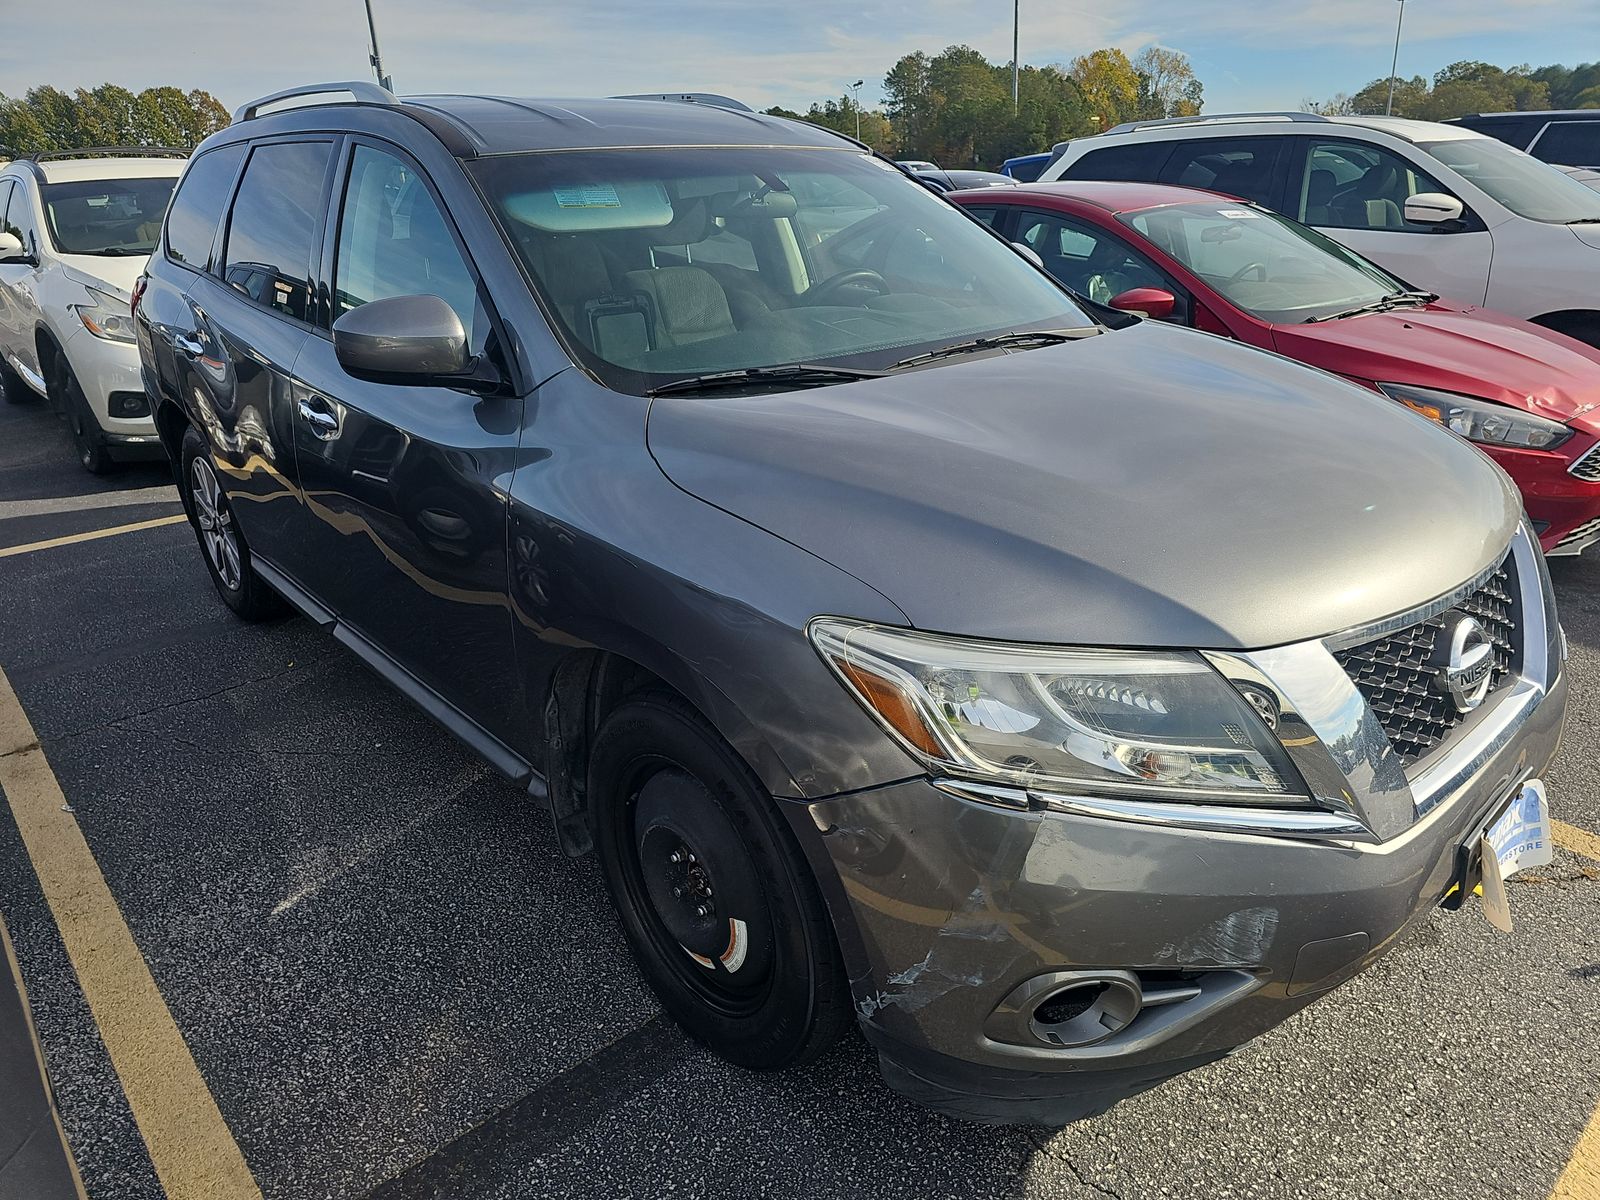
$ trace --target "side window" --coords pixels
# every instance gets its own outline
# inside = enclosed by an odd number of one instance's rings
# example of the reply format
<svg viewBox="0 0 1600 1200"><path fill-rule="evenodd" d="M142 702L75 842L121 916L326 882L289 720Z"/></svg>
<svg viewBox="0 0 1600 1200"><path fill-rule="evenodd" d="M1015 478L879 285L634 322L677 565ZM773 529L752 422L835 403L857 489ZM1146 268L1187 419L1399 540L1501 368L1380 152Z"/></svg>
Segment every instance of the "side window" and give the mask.
<svg viewBox="0 0 1600 1200"><path fill-rule="evenodd" d="M1000 209L996 207L977 207L962 205L964 211L974 219L992 228L996 228L1000 217Z"/></svg>
<svg viewBox="0 0 1600 1200"><path fill-rule="evenodd" d="M331 142L268 143L255 148L248 161L231 211L224 258L224 281L262 305L302 322L313 321L311 267L323 205L325 175L331 151Z"/></svg>
<svg viewBox="0 0 1600 1200"><path fill-rule="evenodd" d="M1593 167L1600 166L1600 120L1587 121L1556 122L1549 125L1532 148L1534 156L1548 163L1572 166Z"/></svg>
<svg viewBox="0 0 1600 1200"><path fill-rule="evenodd" d="M1289 141L1286 137L1221 138L1180 142L1160 174L1160 182L1209 190L1256 202L1266 207L1276 207L1280 181L1279 165Z"/></svg>
<svg viewBox="0 0 1600 1200"><path fill-rule="evenodd" d="M1068 166L1061 179L1149 182L1156 182L1175 144L1166 140L1132 143L1089 152Z"/></svg>
<svg viewBox="0 0 1600 1200"><path fill-rule="evenodd" d="M472 345L478 345L488 323L479 303L475 280L429 190L412 165L378 149L359 144L353 152L340 220L334 292L335 318L370 301L408 295L429 294L445 300L457 313Z"/></svg>
<svg viewBox="0 0 1600 1200"><path fill-rule="evenodd" d="M16 234L17 232L9 223L7 219L7 208L14 186L10 179L0 181L0 231Z"/></svg>
<svg viewBox="0 0 1600 1200"><path fill-rule="evenodd" d="M1384 148L1366 143L1310 140L1303 177L1299 182L1298 211L1293 214L1308 225L1330 228L1434 232L1430 226L1411 224L1404 220L1405 201L1415 194L1447 190L1404 158Z"/></svg>
<svg viewBox="0 0 1600 1200"><path fill-rule="evenodd" d="M38 254L38 236L34 218L31 194L25 182L16 180L11 182L11 194L5 206L4 229L21 240L25 253Z"/></svg>
<svg viewBox="0 0 1600 1200"><path fill-rule="evenodd" d="M1157 265L1120 238L1089 223L1052 213L1028 211L1019 215L1018 238L1035 250L1040 256L1050 274L1073 291L1101 305L1108 305L1114 297L1134 288L1160 288L1181 297L1171 320L1185 321L1180 289Z"/></svg>
<svg viewBox="0 0 1600 1200"><path fill-rule="evenodd" d="M202 271L208 270L215 236L245 148L243 143L220 148L202 155L190 164L173 199L166 218L165 236L168 258Z"/></svg>

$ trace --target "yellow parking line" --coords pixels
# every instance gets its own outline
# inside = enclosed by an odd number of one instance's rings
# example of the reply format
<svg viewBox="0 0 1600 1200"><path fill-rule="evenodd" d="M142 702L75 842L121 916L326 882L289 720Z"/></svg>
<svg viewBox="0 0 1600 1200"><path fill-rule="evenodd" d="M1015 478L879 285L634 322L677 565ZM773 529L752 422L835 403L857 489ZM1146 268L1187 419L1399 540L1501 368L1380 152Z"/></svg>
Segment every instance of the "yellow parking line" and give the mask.
<svg viewBox="0 0 1600 1200"><path fill-rule="evenodd" d="M261 1193L162 996L50 768L33 728L4 673L0 670L0 783L92 1014L168 1200L260 1200Z"/></svg>
<svg viewBox="0 0 1600 1200"><path fill-rule="evenodd" d="M180 523L189 519L183 513L171 516L142 521L119 526L85 532L28 544L0 548L0 559L32 552Z"/></svg>
<svg viewBox="0 0 1600 1200"><path fill-rule="evenodd" d="M1555 843L1562 848L1600 863L1600 836L1558 820L1552 819L1552 832Z"/></svg>
<svg viewBox="0 0 1600 1200"><path fill-rule="evenodd" d="M1600 1109L1597 1109L1576 1146L1571 1159L1558 1180L1552 1193L1551 1200L1600 1200Z"/></svg>

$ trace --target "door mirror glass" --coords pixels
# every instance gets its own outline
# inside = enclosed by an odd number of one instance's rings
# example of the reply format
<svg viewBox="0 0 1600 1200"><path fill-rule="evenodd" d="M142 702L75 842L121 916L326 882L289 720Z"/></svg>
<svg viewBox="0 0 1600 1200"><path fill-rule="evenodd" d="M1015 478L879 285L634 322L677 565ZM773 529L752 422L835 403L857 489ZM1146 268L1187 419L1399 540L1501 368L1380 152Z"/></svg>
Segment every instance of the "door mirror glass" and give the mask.
<svg viewBox="0 0 1600 1200"><path fill-rule="evenodd" d="M1442 224L1460 220L1465 212L1463 203L1454 197L1440 192L1423 192L1410 197L1405 201L1404 216L1407 222L1423 224Z"/></svg>
<svg viewBox="0 0 1600 1200"><path fill-rule="evenodd" d="M1156 288L1135 288L1123 292L1112 298L1109 306L1117 310L1154 320L1165 320L1171 316L1177 304L1177 297L1169 291Z"/></svg>
<svg viewBox="0 0 1600 1200"><path fill-rule="evenodd" d="M9 232L0 232L0 263L24 260L26 256L22 242L16 234Z"/></svg>
<svg viewBox="0 0 1600 1200"><path fill-rule="evenodd" d="M371 301L342 315L332 328L336 356L343 370L355 377L372 381L447 386L472 386L468 374L470 363L465 330L455 310L441 298L431 295L407 295Z"/></svg>

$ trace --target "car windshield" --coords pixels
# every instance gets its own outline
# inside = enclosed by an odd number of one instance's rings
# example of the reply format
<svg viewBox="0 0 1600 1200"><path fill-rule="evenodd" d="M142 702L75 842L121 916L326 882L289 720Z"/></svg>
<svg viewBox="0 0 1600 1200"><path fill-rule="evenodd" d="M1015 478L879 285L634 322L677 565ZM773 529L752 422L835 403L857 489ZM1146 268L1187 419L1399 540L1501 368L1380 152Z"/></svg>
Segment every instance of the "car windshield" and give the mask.
<svg viewBox="0 0 1600 1200"><path fill-rule="evenodd" d="M1420 147L1519 216L1541 222L1559 224L1600 222L1600 194L1563 172L1497 140L1484 136L1419 143Z"/></svg>
<svg viewBox="0 0 1600 1200"><path fill-rule="evenodd" d="M43 185L41 192L51 237L59 253L94 255L148 255L153 249L177 179L173 176L75 181Z"/></svg>
<svg viewBox="0 0 1600 1200"><path fill-rule="evenodd" d="M1016 331L1095 328L1064 291L982 227L889 165L855 150L763 148L675 148L521 154L482 159L471 168L570 349L611 388L637 393L699 375L789 366L876 370L955 343Z"/></svg>
<svg viewBox="0 0 1600 1200"><path fill-rule="evenodd" d="M1376 302L1405 289L1405 285L1373 264L1318 233L1288 219L1257 208L1222 202L1196 202L1124 214L1120 219L1192 271L1235 306L1263 320L1274 323L1304 322Z"/></svg>

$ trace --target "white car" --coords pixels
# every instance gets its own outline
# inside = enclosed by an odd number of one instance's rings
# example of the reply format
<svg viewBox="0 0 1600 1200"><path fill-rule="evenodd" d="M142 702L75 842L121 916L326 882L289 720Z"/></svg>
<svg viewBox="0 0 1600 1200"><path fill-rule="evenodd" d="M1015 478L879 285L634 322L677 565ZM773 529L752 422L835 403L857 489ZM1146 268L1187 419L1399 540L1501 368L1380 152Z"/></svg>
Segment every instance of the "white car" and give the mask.
<svg viewBox="0 0 1600 1200"><path fill-rule="evenodd" d="M1521 151L1463 127L1395 118L1281 113L1183 118L1121 125L1103 134L1063 144L1040 180L1133 180L1194 186L1246 198L1291 216L1368 257L1412 285L1531 320L1600 346L1600 192Z"/></svg>
<svg viewBox="0 0 1600 1200"><path fill-rule="evenodd" d="M140 362L130 310L131 291L155 244L171 194L187 152L113 148L17 159L0 168L0 385L6 400L18 404L32 392L48 399L65 415L81 464L92 473L104 473L119 460L163 454L140 376Z"/></svg>

